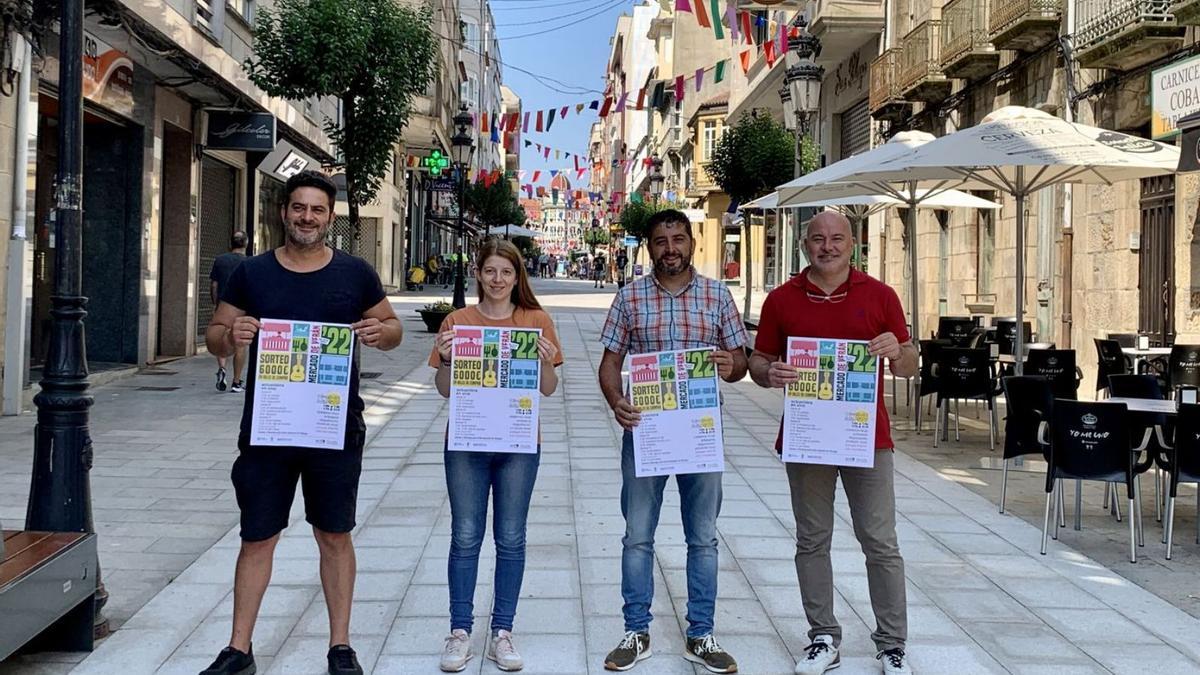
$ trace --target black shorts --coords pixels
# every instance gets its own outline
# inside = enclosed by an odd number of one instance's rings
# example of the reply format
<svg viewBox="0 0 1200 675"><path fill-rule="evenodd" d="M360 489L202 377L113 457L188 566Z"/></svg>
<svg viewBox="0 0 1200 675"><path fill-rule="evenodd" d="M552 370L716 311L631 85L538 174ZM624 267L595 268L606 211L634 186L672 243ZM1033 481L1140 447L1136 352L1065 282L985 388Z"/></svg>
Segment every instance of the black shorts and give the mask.
<svg viewBox="0 0 1200 675"><path fill-rule="evenodd" d="M283 447L253 447L242 450L232 469L231 476L240 510L241 538L246 541L261 541L271 538L286 528L295 493L297 481L301 483L307 522L324 532L343 533L352 531L355 526L357 495L362 465L363 433L347 433L355 441L342 450L331 450Z"/></svg>

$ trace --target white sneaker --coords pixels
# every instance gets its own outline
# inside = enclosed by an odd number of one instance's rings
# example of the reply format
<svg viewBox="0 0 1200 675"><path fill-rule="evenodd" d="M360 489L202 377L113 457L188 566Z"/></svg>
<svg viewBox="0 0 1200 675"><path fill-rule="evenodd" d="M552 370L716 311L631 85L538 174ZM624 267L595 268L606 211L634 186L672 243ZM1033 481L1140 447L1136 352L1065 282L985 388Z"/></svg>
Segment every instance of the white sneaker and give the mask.
<svg viewBox="0 0 1200 675"><path fill-rule="evenodd" d="M523 660L513 645L511 632L506 630L498 630L488 641L486 657L496 663L498 668L503 671L517 671L523 669Z"/></svg>
<svg viewBox="0 0 1200 675"><path fill-rule="evenodd" d="M841 665L839 650L835 647L833 638L829 635L818 635L813 638L812 643L805 648L805 656L796 665L794 671L797 675L818 675L837 668Z"/></svg>
<svg viewBox="0 0 1200 675"><path fill-rule="evenodd" d="M446 639L440 663L440 669L445 672L459 672L465 669L472 656L470 648L470 634L462 629L454 629Z"/></svg>
<svg viewBox="0 0 1200 675"><path fill-rule="evenodd" d="M900 647L894 648L882 651L877 654L876 658L881 660L883 675L912 675L912 670L910 666L904 649Z"/></svg>

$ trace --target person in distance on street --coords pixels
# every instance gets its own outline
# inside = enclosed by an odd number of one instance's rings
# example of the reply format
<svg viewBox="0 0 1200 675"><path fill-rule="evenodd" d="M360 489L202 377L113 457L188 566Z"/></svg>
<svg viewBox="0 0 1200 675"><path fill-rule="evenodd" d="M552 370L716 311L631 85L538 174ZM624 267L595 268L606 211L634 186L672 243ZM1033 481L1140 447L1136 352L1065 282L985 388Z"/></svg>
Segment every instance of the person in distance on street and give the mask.
<svg viewBox="0 0 1200 675"><path fill-rule="evenodd" d="M247 235L241 231L233 232L229 251L216 257L213 262L210 274L210 295L213 308L216 308L234 270L245 260L248 241ZM231 390L232 394L245 392L242 377L245 365L246 347L239 347L234 354L234 369ZM226 356L217 356L218 368L216 386L217 391L225 391L229 385L227 383Z"/></svg>
<svg viewBox="0 0 1200 675"><path fill-rule="evenodd" d="M605 669L624 672L651 655L649 630L653 595L654 536L662 505L667 476L636 477L632 430L639 424L640 414L623 391L622 364L627 354L714 347L711 359L723 381L736 382L745 376L747 334L731 294L723 283L701 276L692 265L695 243L688 218L678 210L664 210L651 217L647 225L649 249L654 271L628 284L616 294L600 336L605 349L598 372L600 386L618 424L623 428L621 505L626 524L622 547L622 589L625 634L605 659ZM685 657L716 673L736 673L736 660L719 645L713 635L718 571L716 520L721 507L722 473L676 474L687 547L688 622Z"/></svg>
<svg viewBox="0 0 1200 675"><path fill-rule="evenodd" d="M330 637L327 664L330 675L354 675L363 673L350 642L349 630L356 565L351 533L355 525L357 493L366 434L356 348L350 369L348 412L342 449L260 446L250 444L254 402L255 367L250 370L238 444L240 452L231 473L240 512L241 544L235 575L232 635L228 645L201 675L249 675L255 672L252 635L260 605L270 580L275 547L287 523L298 480L302 484L306 518L311 525L320 553L320 575L329 617ZM361 344L384 351L397 347L403 332L375 272L365 261L326 246L325 239L334 216L335 186L327 176L310 170L291 176L285 186L285 202L280 208L286 236L284 246L245 260L233 273L206 332L207 348L216 355L230 355L237 348L250 347L250 363L257 363L257 336L262 318L349 324Z"/></svg>
<svg viewBox="0 0 1200 675"><path fill-rule="evenodd" d="M535 454L495 452L450 451L447 439L444 464L451 511L451 539L448 567L450 606L450 635L446 638L439 667L446 672L462 672L472 657L471 644L475 590L481 549L486 528L489 494L494 505L493 534L496 550L493 608L485 655L504 671L522 670L524 663L513 642L512 631L523 579L528 512L540 460L540 446ZM542 309L532 290L519 249L509 241L493 239L484 243L475 258L479 303L453 312L444 319L428 362L436 369L435 384L442 397L451 396L452 357L455 325L542 329L536 348L541 362L539 389L542 396L551 396L559 386L556 368L564 362L552 318Z"/></svg>
<svg viewBox="0 0 1200 675"><path fill-rule="evenodd" d="M874 467L868 468L796 463L786 464L797 531L795 563L811 641L794 670L798 675L819 675L840 665L841 628L834 615L834 590L830 551L834 519L834 494L839 474L850 505L854 531L864 553L871 601L877 624L872 636L884 675L911 675L905 648L907 629L904 565L897 542L892 442L888 417L882 396L877 397ZM804 243L811 265L795 278L771 292L763 305L750 371L753 380L762 387L781 388L798 381L797 370L785 362L787 337L801 337L867 340L870 354L888 360L893 376L912 377L918 372L917 350L909 337L902 305L892 288L850 267L854 243L849 221L840 213L825 211L811 220ZM782 427L775 449L782 451ZM876 392L883 387L881 369Z"/></svg>

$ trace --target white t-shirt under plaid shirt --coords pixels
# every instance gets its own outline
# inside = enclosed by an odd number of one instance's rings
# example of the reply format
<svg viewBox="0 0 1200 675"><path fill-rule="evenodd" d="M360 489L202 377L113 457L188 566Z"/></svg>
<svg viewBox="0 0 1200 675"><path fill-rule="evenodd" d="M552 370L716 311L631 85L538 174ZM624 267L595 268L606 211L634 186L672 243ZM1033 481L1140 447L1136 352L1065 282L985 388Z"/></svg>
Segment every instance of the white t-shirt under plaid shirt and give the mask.
<svg viewBox="0 0 1200 675"><path fill-rule="evenodd" d="M600 341L607 350L622 355L710 347L731 351L741 348L748 343L748 336L731 293L722 282L699 275L693 271L693 278L687 286L673 294L661 286L653 273L638 278L619 291L611 306L601 333Z"/></svg>

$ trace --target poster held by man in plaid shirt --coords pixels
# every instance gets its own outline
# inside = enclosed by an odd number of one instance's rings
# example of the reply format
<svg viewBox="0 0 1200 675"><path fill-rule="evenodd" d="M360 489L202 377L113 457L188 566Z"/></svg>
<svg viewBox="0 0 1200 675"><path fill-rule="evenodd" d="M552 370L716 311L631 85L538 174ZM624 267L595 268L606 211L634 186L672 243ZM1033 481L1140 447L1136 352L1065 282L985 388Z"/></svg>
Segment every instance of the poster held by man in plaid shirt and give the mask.
<svg viewBox="0 0 1200 675"><path fill-rule="evenodd" d="M637 475L633 433L643 418L627 393L622 372L626 357L685 350L709 350L708 359L721 379L731 383L743 379L748 365L744 348L749 340L733 297L723 282L700 276L691 264L696 243L686 214L672 209L655 214L648 223L648 248L653 265L651 273L631 281L617 293L602 330L601 341L606 349L599 370L600 386L617 422L623 428L621 504L627 527L622 542L622 583L624 634L605 660L606 669L625 671L651 655L649 633L653 595L653 543L668 475ZM685 658L719 674L737 672L737 663L713 638L718 562L716 519L720 510L723 472L675 473L680 496L683 525L687 544L688 622Z"/></svg>

